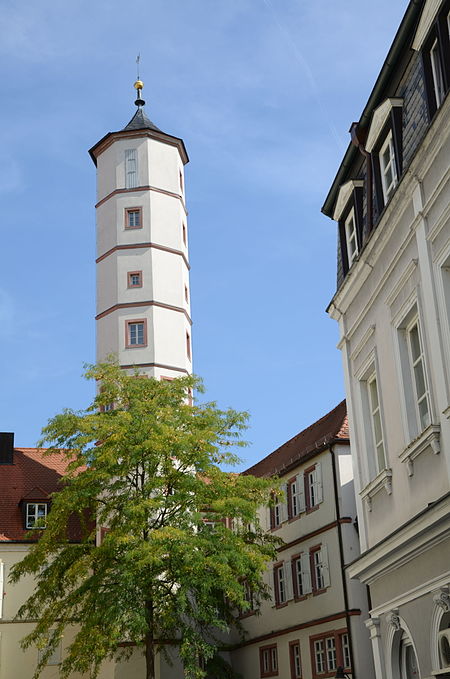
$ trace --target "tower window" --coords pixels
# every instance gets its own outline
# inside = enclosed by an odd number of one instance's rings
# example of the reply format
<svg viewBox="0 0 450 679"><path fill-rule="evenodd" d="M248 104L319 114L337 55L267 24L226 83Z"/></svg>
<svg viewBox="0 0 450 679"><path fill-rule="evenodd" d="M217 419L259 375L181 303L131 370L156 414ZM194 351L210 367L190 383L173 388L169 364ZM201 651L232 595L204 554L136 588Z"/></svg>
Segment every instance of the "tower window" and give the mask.
<svg viewBox="0 0 450 679"><path fill-rule="evenodd" d="M133 288L142 287L142 272L140 271L134 271L132 272L128 272L128 288Z"/></svg>
<svg viewBox="0 0 450 679"><path fill-rule="evenodd" d="M183 222L182 227L182 232L183 242L185 246L187 243L187 239L186 226Z"/></svg>
<svg viewBox="0 0 450 679"><path fill-rule="evenodd" d="M125 152L125 184L126 188L134 188L138 186L137 177L137 153L136 149L126 149Z"/></svg>
<svg viewBox="0 0 450 679"><path fill-rule="evenodd" d="M180 189L182 193L183 191L183 176L181 170L179 173L179 179Z"/></svg>
<svg viewBox="0 0 450 679"><path fill-rule="evenodd" d="M185 300L188 304L189 300L189 295L187 286L185 284L184 288L185 296Z"/></svg>
<svg viewBox="0 0 450 679"><path fill-rule="evenodd" d="M142 228L142 208L125 208L125 228Z"/></svg>
<svg viewBox="0 0 450 679"><path fill-rule="evenodd" d="M147 323L145 318L141 320L134 320L126 322L126 347L129 348L142 347L147 346Z"/></svg>
<svg viewBox="0 0 450 679"><path fill-rule="evenodd" d="M191 341L189 333L186 333L186 350L188 359L191 360Z"/></svg>

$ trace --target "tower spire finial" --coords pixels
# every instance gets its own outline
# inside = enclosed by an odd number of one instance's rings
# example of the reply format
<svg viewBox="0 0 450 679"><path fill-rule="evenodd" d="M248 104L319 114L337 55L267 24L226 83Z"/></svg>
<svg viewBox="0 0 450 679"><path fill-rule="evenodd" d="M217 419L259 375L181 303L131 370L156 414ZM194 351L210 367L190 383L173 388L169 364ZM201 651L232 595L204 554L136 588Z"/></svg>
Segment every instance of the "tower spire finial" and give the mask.
<svg viewBox="0 0 450 679"><path fill-rule="evenodd" d="M136 57L137 73L137 79L135 83L134 82L134 87L137 91L137 98L135 101L135 106L141 107L145 105L145 101L143 100L141 95L144 84L140 79L139 69L140 65L140 53Z"/></svg>

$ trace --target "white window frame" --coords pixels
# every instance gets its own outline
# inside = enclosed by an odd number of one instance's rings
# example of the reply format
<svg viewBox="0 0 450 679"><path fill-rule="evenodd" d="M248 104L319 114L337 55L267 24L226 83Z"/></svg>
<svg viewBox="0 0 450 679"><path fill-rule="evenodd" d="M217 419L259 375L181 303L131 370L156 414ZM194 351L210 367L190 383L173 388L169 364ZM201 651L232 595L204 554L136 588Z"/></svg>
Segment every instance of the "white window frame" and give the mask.
<svg viewBox="0 0 450 679"><path fill-rule="evenodd" d="M416 416L419 432L424 431L431 423L431 411L430 396L424 350L420 324L417 314L406 328L406 334L408 349L408 355L411 374L411 380L414 391ZM411 336L415 327L417 330L417 336L419 347L419 355L415 357L413 344ZM418 389L417 368L421 369L424 386L423 394L419 394ZM424 402L426 406L426 417L422 418L421 407Z"/></svg>
<svg viewBox="0 0 450 679"><path fill-rule="evenodd" d="M436 108L440 108L445 96L445 91L442 67L439 51L439 45L437 37L429 50L433 83L433 90L436 104Z"/></svg>
<svg viewBox="0 0 450 679"><path fill-rule="evenodd" d="M387 204L398 183L398 179L395 155L395 150L392 131L391 129L384 140L379 152L379 161L384 203ZM390 168L392 178L389 184L387 183L386 174ZM389 160L386 164L384 161L384 154L387 149L389 152Z"/></svg>
<svg viewBox="0 0 450 679"><path fill-rule="evenodd" d="M301 679L302 675L302 668L301 657L300 644L299 640L291 645L292 663L293 674L292 675L292 679Z"/></svg>
<svg viewBox="0 0 450 679"><path fill-rule="evenodd" d="M349 213L345 220L344 224L346 239L347 251L348 263L349 269L358 256L359 252L357 235L356 218L355 211L353 207ZM352 247L352 243L354 244Z"/></svg>
<svg viewBox="0 0 450 679"><path fill-rule="evenodd" d="M42 519L46 522L48 511L48 503L44 502L26 502L26 506L25 510L26 514L26 519L25 523L26 529L34 529L38 520ZM44 507L44 513L42 517L38 515L39 511L39 507ZM46 527L45 522L44 525L37 526L40 530ZM32 507L34 508L33 512L29 511Z"/></svg>
<svg viewBox="0 0 450 679"><path fill-rule="evenodd" d="M351 666L350 645L348 632L344 632L344 633L340 635L340 640L342 655L342 660L344 669L349 669Z"/></svg>
<svg viewBox="0 0 450 679"><path fill-rule="evenodd" d="M53 651L49 657L46 662L46 666L53 666L60 665L62 661L62 640L60 639L57 644ZM38 650L38 661L40 662L43 656L47 650L48 646Z"/></svg>
<svg viewBox="0 0 450 679"><path fill-rule="evenodd" d="M321 463L317 462L312 470L305 473L305 484L306 506L308 510L318 507L323 500L322 474Z"/></svg>
<svg viewBox="0 0 450 679"><path fill-rule="evenodd" d="M370 417L371 433L373 449L373 461L375 465L375 476L387 467L386 462L386 454L384 442L384 438L383 425L381 411L380 396L376 371L374 370L367 379L366 383L368 406ZM380 438L377 440L377 428L380 433ZM374 392L375 390L376 402L374 402Z"/></svg>
<svg viewBox="0 0 450 679"><path fill-rule="evenodd" d="M326 658L325 639L314 639L314 646L315 674L326 674Z"/></svg>
<svg viewBox="0 0 450 679"><path fill-rule="evenodd" d="M327 671L330 672L337 669L337 651L336 640L335 636L329 636L325 638L326 657Z"/></svg>
<svg viewBox="0 0 450 679"><path fill-rule="evenodd" d="M137 153L137 149L135 148L133 149L126 149L124 153L125 159L125 188L130 189L138 187L138 176Z"/></svg>

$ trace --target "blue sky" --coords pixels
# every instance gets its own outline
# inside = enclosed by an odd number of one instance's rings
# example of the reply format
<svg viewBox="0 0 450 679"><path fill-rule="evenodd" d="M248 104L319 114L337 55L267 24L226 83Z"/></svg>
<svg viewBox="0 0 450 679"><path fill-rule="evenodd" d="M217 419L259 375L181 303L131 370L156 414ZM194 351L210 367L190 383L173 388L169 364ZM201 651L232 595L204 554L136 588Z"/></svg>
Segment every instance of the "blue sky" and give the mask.
<svg viewBox="0 0 450 679"><path fill-rule="evenodd" d="M183 138L190 156L186 179L190 243L194 370L204 378L209 399L250 412L249 448L244 453L247 466L268 453L334 407L345 396L336 326L324 311L335 290L336 229L319 211L349 140L348 128L360 115L405 10L406 0L131 0L126 3L115 0L2 0L0 8L2 107L0 111L0 180L2 263L0 268L1 430L16 432L16 446L34 446L47 419L64 407L82 408L92 398L93 386L82 379L83 363L95 361L95 169L86 151L107 132L122 128L134 114L135 57L139 51L147 114L164 131Z"/></svg>

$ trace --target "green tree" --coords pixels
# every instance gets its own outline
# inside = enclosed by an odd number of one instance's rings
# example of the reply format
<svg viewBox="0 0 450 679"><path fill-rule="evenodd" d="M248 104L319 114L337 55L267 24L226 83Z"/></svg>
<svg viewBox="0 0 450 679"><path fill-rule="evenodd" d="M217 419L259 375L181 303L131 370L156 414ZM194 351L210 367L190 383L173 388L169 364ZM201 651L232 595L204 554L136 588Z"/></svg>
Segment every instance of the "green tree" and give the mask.
<svg viewBox="0 0 450 679"><path fill-rule="evenodd" d="M186 396L192 389L202 390L198 378L187 376L168 382L127 375L115 365L108 363L90 367L85 375L102 385L92 404L82 412L66 410L52 418L44 429L41 445L50 444L47 454L64 449L70 462L60 490L54 494L47 524L39 540L11 573L14 583L27 573L37 575L35 591L17 613L21 619L38 619L35 629L21 642L25 648L33 644L46 647L34 677L38 677L66 626L76 625L76 634L61 665L62 678L77 670L96 678L103 660L131 653L134 647L141 647L146 659L146 679L155 679L155 653L164 651L168 643L176 645L184 664L186 677L199 678L205 675L201 665L214 657L220 645L220 635L237 622L236 611L248 607L243 594L243 578L261 599L268 596L262 577L267 561L274 556L274 541L260 530L256 508L269 502L273 484L269 481L221 470L239 462L233 447L245 444L239 439L248 415L231 410L221 410L213 403L189 405ZM81 541L71 543L68 527L76 515L81 526ZM98 526L104 527L100 541Z"/></svg>

